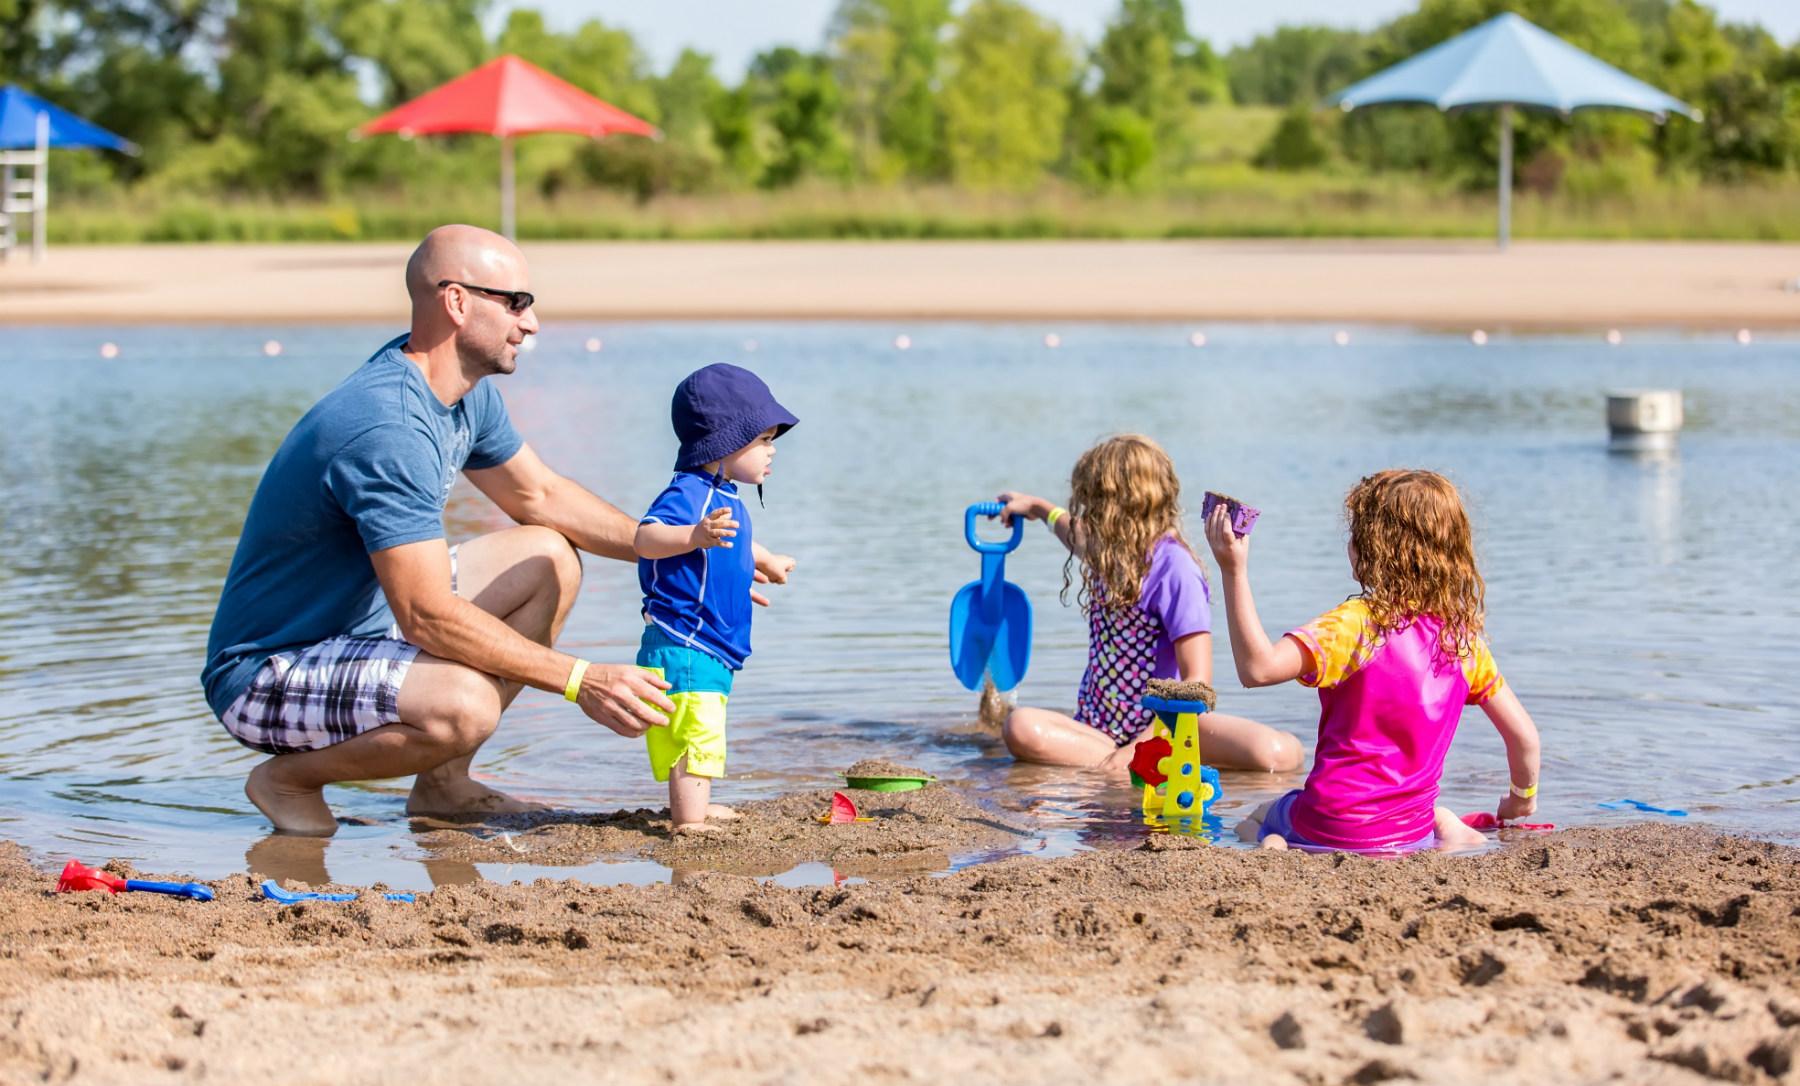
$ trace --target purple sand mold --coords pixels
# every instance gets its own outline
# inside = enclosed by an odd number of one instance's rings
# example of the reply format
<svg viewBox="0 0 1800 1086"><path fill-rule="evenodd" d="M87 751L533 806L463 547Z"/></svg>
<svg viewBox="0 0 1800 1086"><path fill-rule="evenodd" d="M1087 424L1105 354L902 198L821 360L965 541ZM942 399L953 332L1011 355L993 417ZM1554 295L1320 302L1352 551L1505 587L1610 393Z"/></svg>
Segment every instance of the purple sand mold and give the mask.
<svg viewBox="0 0 1800 1086"><path fill-rule="evenodd" d="M1246 505L1241 502L1213 492L1209 491L1204 494L1202 510L1202 520L1210 519L1211 512L1219 503L1224 502L1231 516L1234 534L1241 537L1249 534L1260 514L1260 510Z"/></svg>

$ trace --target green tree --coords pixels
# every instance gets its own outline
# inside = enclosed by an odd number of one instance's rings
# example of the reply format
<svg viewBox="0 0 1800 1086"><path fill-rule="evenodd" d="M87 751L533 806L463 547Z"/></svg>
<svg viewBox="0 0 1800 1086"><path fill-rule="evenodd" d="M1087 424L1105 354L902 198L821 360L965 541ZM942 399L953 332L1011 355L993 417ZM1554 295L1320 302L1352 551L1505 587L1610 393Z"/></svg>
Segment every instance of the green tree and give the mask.
<svg viewBox="0 0 1800 1086"><path fill-rule="evenodd" d="M764 168L764 157L758 145L756 119L751 90L747 85L731 91L719 90L708 102L707 115L713 142L722 159L727 175L745 183L753 183L760 178Z"/></svg>
<svg viewBox="0 0 1800 1086"><path fill-rule="evenodd" d="M832 20L829 36L838 81L844 93L846 119L863 172L880 177L898 172L917 177L937 176L943 172L942 116L936 95L943 36L951 20L950 0L842 0Z"/></svg>
<svg viewBox="0 0 1800 1086"><path fill-rule="evenodd" d="M948 50L949 71L942 94L948 154L953 177L973 187L1028 187L1040 182L1046 168L1061 152L1068 107L1066 90L1074 64L1060 28L1014 0L976 0L958 21Z"/></svg>
<svg viewBox="0 0 1800 1086"><path fill-rule="evenodd" d="M1279 28L1230 53L1226 58L1232 97L1239 103L1277 105L1313 104L1350 83L1367 68L1364 58L1368 39L1362 33L1321 26L1288 26Z"/></svg>
<svg viewBox="0 0 1800 1086"><path fill-rule="evenodd" d="M672 65L667 75L653 80L651 85L662 129L670 140L686 144L696 150L702 150L710 146L709 108L723 88L714 73L712 56L685 48Z"/></svg>
<svg viewBox="0 0 1800 1086"><path fill-rule="evenodd" d="M1311 108L1306 103L1298 103L1286 112L1276 130L1255 158L1255 164L1262 168L1292 171L1316 169L1328 160L1329 149L1318 133Z"/></svg>
<svg viewBox="0 0 1800 1086"><path fill-rule="evenodd" d="M784 187L807 177L847 180L853 167L838 123L843 100L828 60L821 56L803 55L786 50L758 75L769 82L770 122L777 137L777 148L761 182L769 187Z"/></svg>
<svg viewBox="0 0 1800 1086"><path fill-rule="evenodd" d="M1076 126L1076 145L1074 151L1074 168L1077 176L1091 186L1105 188L1130 188L1142 180L1155 154L1155 137L1150 125L1132 109L1119 106L1105 107L1097 107Z"/></svg>
<svg viewBox="0 0 1800 1086"><path fill-rule="evenodd" d="M356 55L370 62L384 87L384 103L393 104L408 100L476 66L487 58L487 42L479 20L486 0L342 0L341 13L336 21L335 36L352 47Z"/></svg>

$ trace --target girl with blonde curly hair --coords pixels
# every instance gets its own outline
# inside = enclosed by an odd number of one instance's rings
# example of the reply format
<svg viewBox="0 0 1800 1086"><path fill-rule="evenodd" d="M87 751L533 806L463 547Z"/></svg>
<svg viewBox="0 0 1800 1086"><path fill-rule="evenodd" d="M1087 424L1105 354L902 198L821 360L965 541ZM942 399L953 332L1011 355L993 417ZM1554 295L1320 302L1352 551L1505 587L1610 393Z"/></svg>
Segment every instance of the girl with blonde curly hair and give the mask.
<svg viewBox="0 0 1800 1086"><path fill-rule="evenodd" d="M1237 830L1266 847L1375 852L1466 847L1484 839L1436 801L1444 762L1465 704L1479 705L1500 733L1508 755L1511 786L1497 807L1502 822L1520 819L1535 811L1540 758L1536 726L1498 670L1483 634L1485 585L1475 564L1471 525L1453 484L1431 471L1388 470L1363 478L1346 496L1349 564L1362 592L1272 644L1263 630L1250 590L1247 568L1249 539L1234 534L1226 508L1219 507L1205 525L1206 537L1220 568L1234 660L1240 680L1250 688L1293 680L1318 689L1322 708L1313 768L1303 788L1261 806Z"/></svg>
<svg viewBox="0 0 1800 1086"><path fill-rule="evenodd" d="M1018 759L1045 764L1091 766L1124 776L1138 740L1148 737L1152 714L1138 703L1151 677L1212 682L1211 593L1198 559L1183 533L1179 481L1168 453L1146 436L1127 433L1104 441L1085 452L1073 467L1068 509L1024 492L1001 493L1002 518L1009 526L1015 516L1044 521L1069 551L1064 570L1064 603L1073 589L1090 625L1090 652L1072 716L1049 709L1021 707L1010 712L1002 736ZM1299 768L1302 748L1295 736L1244 718L1209 712L1201 716L1202 746L1209 763L1225 767L1283 772Z"/></svg>

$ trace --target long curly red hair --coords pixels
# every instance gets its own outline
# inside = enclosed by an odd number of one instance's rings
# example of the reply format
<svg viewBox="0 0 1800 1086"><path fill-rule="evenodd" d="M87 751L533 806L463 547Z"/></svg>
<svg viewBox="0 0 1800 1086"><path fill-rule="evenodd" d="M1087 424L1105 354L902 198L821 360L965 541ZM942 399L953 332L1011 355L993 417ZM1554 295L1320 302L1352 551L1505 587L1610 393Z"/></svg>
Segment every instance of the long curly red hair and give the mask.
<svg viewBox="0 0 1800 1086"><path fill-rule="evenodd" d="M1462 658L1472 652L1484 625L1485 584L1476 566L1471 525L1454 484L1440 474L1426 470L1392 469L1365 477L1347 494L1345 505L1352 549L1352 570L1379 631L1386 632L1402 627L1419 614L1441 619L1440 646L1449 657Z"/></svg>
<svg viewBox="0 0 1800 1086"><path fill-rule="evenodd" d="M1156 543L1170 535L1193 554L1183 531L1179 480L1172 460L1156 441L1139 434L1120 434L1099 443L1082 454L1072 470L1069 512L1079 523L1084 546L1079 558L1081 587L1078 601L1085 611L1097 597L1113 610L1134 607L1138 602ZM1077 556L1072 552L1064 567L1063 603L1074 583Z"/></svg>

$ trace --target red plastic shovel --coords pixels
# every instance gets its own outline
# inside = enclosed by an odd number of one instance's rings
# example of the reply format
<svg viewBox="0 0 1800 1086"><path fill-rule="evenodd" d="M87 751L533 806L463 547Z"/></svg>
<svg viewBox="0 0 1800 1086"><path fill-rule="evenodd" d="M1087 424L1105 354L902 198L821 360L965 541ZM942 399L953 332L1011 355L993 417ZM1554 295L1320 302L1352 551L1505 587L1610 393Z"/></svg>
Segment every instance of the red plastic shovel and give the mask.
<svg viewBox="0 0 1800 1086"><path fill-rule="evenodd" d="M199 901L211 901L215 897L210 889L198 883L175 883L128 879L103 871L88 868L72 858L61 872L56 888L59 893L79 891L102 890L115 894L126 891L139 891L172 895Z"/></svg>

